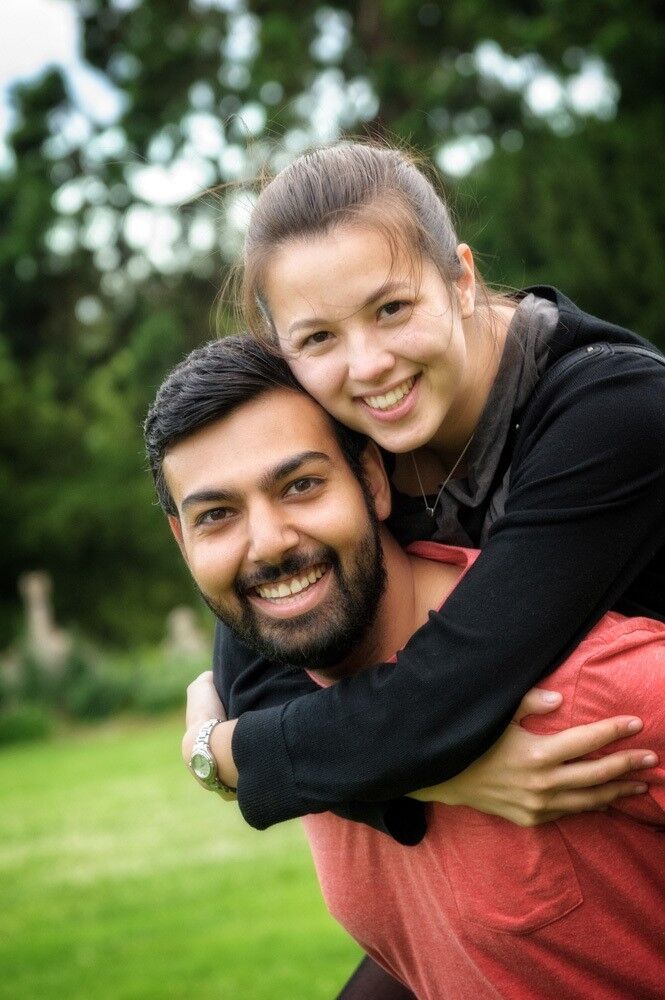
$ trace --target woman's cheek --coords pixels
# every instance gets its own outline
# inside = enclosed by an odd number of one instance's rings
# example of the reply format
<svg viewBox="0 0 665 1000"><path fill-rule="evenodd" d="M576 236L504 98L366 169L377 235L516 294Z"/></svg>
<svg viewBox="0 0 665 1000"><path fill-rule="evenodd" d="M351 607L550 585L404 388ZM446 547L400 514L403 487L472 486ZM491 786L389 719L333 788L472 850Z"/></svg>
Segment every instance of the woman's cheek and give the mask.
<svg viewBox="0 0 665 1000"><path fill-rule="evenodd" d="M297 379L310 394L315 399L323 406L333 412L342 405L343 395L343 378L340 373L338 365L313 359L296 359L289 363L292 370Z"/></svg>

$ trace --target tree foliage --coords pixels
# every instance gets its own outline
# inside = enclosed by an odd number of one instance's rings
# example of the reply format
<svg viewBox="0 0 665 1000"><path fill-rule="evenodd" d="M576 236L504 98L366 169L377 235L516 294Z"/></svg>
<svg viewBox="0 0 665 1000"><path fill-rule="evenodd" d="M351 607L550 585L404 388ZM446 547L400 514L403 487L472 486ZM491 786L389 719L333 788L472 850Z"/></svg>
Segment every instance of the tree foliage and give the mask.
<svg viewBox="0 0 665 1000"><path fill-rule="evenodd" d="M211 307L240 243L243 185L262 169L277 169L300 151L346 133L364 133L409 143L435 160L444 173L462 237L473 244L489 277L508 286L553 282L589 309L664 343L662 285L664 220L664 25L649 1L464 0L454 3L366 0L318 6L298 0L189 0L70 0L80 16L84 58L113 87L119 111L112 123L83 115L60 71L14 89L17 120L9 139L16 166L0 176L0 500L10 520L1 552L0 645L9 641L18 626L16 578L25 569L46 567L55 578L58 615L109 641L126 642L157 637L165 611L191 596L191 589L156 508L142 457L140 422L162 376L184 353L212 335ZM581 79L600 87L595 104L582 99ZM214 195L190 196L219 184L226 185Z"/></svg>

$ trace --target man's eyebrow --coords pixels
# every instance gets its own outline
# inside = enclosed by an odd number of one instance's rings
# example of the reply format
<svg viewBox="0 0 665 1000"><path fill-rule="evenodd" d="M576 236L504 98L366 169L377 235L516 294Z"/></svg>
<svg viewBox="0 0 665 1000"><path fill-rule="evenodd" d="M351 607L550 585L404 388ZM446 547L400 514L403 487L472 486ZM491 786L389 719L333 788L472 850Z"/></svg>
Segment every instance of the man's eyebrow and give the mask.
<svg viewBox="0 0 665 1000"><path fill-rule="evenodd" d="M219 503L226 503L238 500L239 494L229 491L210 488L194 492L186 496L181 503L181 507L183 511L191 507L204 503L212 502Z"/></svg>
<svg viewBox="0 0 665 1000"><path fill-rule="evenodd" d="M307 450L290 457L286 459L269 470L261 477L259 483L261 490L267 490L283 479L297 471L305 464L312 461L323 461L327 463L331 462L330 456L325 453L311 450Z"/></svg>
<svg viewBox="0 0 665 1000"><path fill-rule="evenodd" d="M367 297L357 308L354 312L360 312L377 301L385 296L398 291L403 291L409 287L405 280L397 281L384 282L380 287L370 293ZM302 320L298 320L291 324L287 331L287 335L290 335L301 329L309 328L313 326L322 325L324 326L331 321L320 317L312 317Z"/></svg>
<svg viewBox="0 0 665 1000"><path fill-rule="evenodd" d="M261 490L268 490L281 480L295 472L305 464L312 461L323 461L327 463L331 462L330 456L323 452L308 450L296 454L284 460L265 472L259 480L259 486ZM239 502L241 494L237 491L214 488L207 488L188 494L181 503L182 510L204 503L224 503Z"/></svg>

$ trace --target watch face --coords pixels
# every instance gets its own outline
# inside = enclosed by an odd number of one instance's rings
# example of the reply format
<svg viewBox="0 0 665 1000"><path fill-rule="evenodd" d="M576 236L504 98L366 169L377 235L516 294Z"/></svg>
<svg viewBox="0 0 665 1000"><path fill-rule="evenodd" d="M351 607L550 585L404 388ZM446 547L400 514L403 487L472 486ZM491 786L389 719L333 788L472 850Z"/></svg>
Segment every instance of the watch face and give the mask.
<svg viewBox="0 0 665 1000"><path fill-rule="evenodd" d="M190 765L196 777L202 780L206 780L210 778L213 772L213 768L212 763L206 755L198 751L192 754Z"/></svg>

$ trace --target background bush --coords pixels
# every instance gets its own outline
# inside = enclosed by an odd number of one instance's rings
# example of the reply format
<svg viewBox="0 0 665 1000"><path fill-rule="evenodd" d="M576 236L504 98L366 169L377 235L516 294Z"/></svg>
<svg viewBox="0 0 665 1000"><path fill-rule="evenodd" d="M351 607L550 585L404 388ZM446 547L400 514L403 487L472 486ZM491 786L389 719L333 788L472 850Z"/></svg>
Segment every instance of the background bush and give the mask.
<svg viewBox="0 0 665 1000"><path fill-rule="evenodd" d="M19 654L14 667L15 680L11 685L5 681L0 689L0 744L46 738L65 723L100 721L123 711L131 711L145 715L156 715L184 707L186 685L209 666L209 657L187 657L171 654L158 647L144 647L127 654L104 653L79 640L63 663L56 671L44 669L34 657L25 651Z"/></svg>

